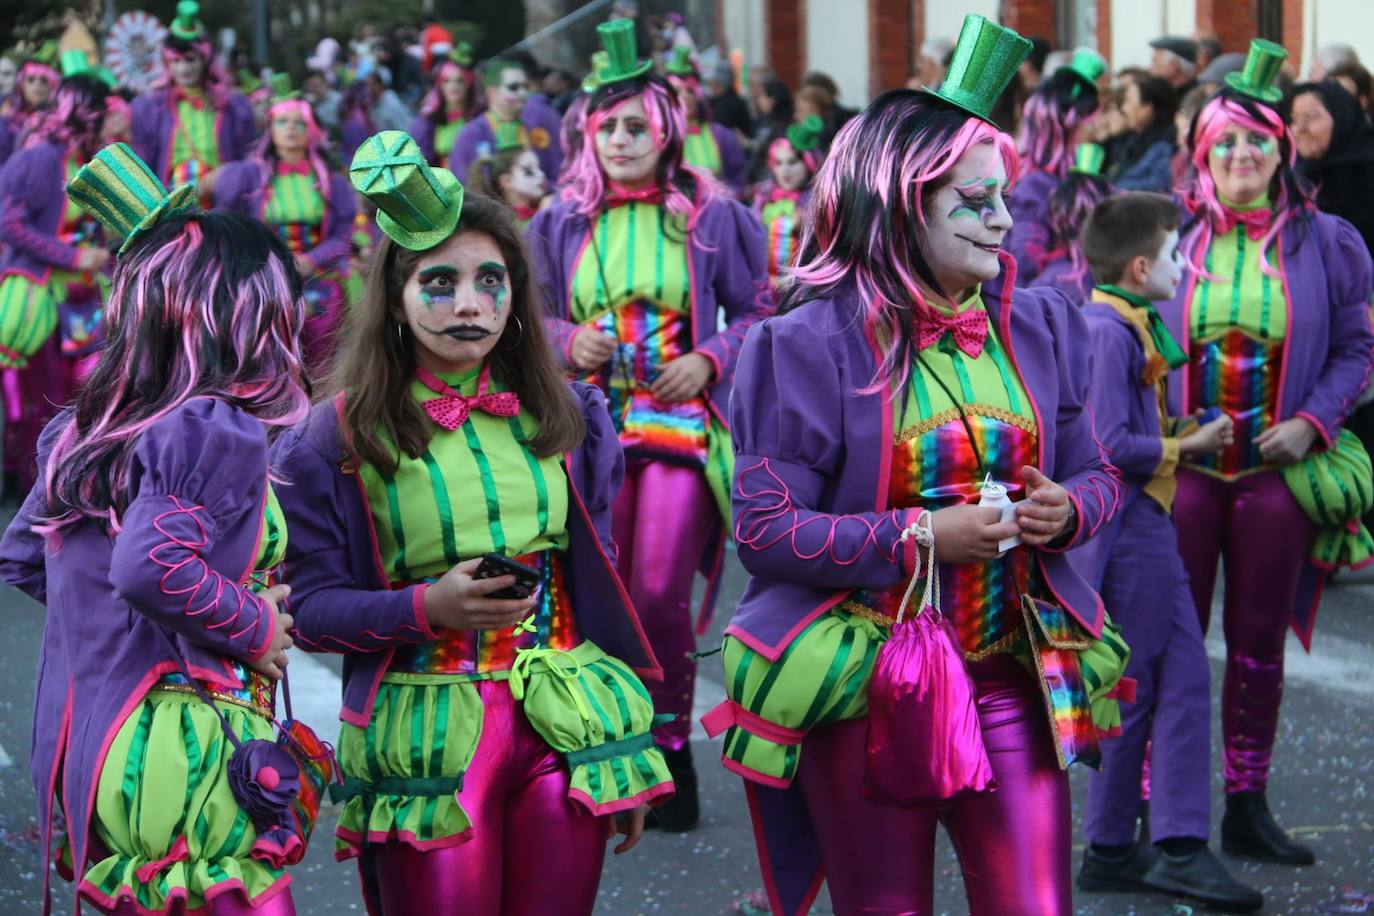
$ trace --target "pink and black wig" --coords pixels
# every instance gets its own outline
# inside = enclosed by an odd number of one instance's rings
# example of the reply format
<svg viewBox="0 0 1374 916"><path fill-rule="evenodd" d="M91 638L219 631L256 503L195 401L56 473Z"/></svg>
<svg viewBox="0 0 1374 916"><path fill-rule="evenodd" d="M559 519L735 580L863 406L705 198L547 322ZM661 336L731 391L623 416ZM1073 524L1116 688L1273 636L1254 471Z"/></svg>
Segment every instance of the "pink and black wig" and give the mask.
<svg viewBox="0 0 1374 916"><path fill-rule="evenodd" d="M464 67L449 59L444 59L433 71L432 86L421 101L419 114L436 125L443 125L449 120L441 89L442 82L451 74L457 72L466 87L467 97L465 110L458 113L460 117L466 119L473 117L477 107L476 76L472 69Z"/></svg>
<svg viewBox="0 0 1374 916"><path fill-rule="evenodd" d="M63 80L49 104L29 117L20 148L26 148L44 143L53 143L74 153L82 163L92 158L102 145L102 130L110 94L106 83L88 76L76 75Z"/></svg>
<svg viewBox="0 0 1374 916"><path fill-rule="evenodd" d="M859 318L871 343L885 354L872 381L876 389L891 384L903 387L915 351L911 331L915 310L929 308L921 284L947 300L956 291L943 291L923 251L928 200L947 183L950 170L969 149L982 143L994 144L1006 168L1008 184L1013 186L1019 175L1019 160L1011 137L926 92L895 90L884 93L840 130L811 186L811 196L798 245L798 262L781 294L780 312L793 310L806 302L853 290L861 302Z"/></svg>
<svg viewBox="0 0 1374 916"><path fill-rule="evenodd" d="M56 547L65 528L86 518L115 534L127 504L132 453L141 433L191 398L213 397L239 407L271 426L290 426L305 418L310 404L297 341L304 321L301 279L284 244L260 221L236 214L202 213L168 219L132 247L119 262L106 305L106 342L93 373L77 394L70 421L58 435L47 462L44 482L50 516L38 529Z"/></svg>
<svg viewBox="0 0 1374 916"><path fill-rule="evenodd" d="M1028 170L1040 170L1062 179L1073 161L1074 149L1074 136L1080 126L1092 118L1100 108L1097 88L1066 67L1058 70L1037 87L1025 104L1018 147L1023 165Z"/></svg>
<svg viewBox="0 0 1374 916"><path fill-rule="evenodd" d="M14 88L10 96L10 110L14 118L21 122L34 111L27 103L23 94L23 83L28 76L36 74L41 76L49 82L51 92L57 91L62 78L59 72L49 64L35 59L28 59L22 63L17 72Z"/></svg>
<svg viewBox="0 0 1374 916"><path fill-rule="evenodd" d="M1111 183L1101 175L1070 171L1056 188L1048 203L1048 219L1050 235L1048 247L1050 256L1061 254L1067 255L1071 268L1069 279L1077 281L1089 273L1090 267L1084 255L1080 238L1081 229L1099 203L1114 193Z"/></svg>
<svg viewBox="0 0 1374 916"><path fill-rule="evenodd" d="M192 39L181 38L169 32L164 42L162 53L164 72L152 88L160 90L174 87L169 67L171 61L176 57L191 53L199 55L204 62L202 86L211 105L217 111L221 111L227 105L233 90L233 82L220 64L214 52L214 48L208 33L203 31Z"/></svg>
<svg viewBox="0 0 1374 916"><path fill-rule="evenodd" d="M1210 171L1208 158L1213 146L1231 125L1273 137L1278 144L1279 164L1268 191L1274 218L1269 229L1260 241L1262 269L1271 276L1278 275L1267 258L1270 246L1291 219L1306 220L1315 208L1315 196L1310 184L1295 170L1297 153L1293 135L1277 109L1229 89L1223 89L1206 102L1194 117L1188 135L1189 175L1181 192L1183 203L1191 218L1180 232L1186 234L1194 221L1202 224L1195 243L1186 254L1191 265L1197 269L1213 238L1214 228L1222 222L1225 209Z"/></svg>
<svg viewBox="0 0 1374 916"><path fill-rule="evenodd" d="M682 91L692 95L696 102L696 122L704 124L710 122L710 110L704 88L699 76L694 70L692 75L669 74L666 78L674 91Z"/></svg>
<svg viewBox="0 0 1374 916"><path fill-rule="evenodd" d="M596 146L597 132L608 117L634 98L642 97L650 130L657 139L661 154L654 183L663 192L664 204L669 213L686 218L689 230L701 209L720 194L720 188L710 174L685 164L682 158L686 126L684 109L663 77L650 73L636 78L607 84L597 90L587 104L586 123L581 145L581 154L575 158L571 168L560 175L561 199L573 204L576 211L589 218L602 211L607 193L607 179L601 167Z"/></svg>
<svg viewBox="0 0 1374 916"><path fill-rule="evenodd" d="M783 149L791 150L807 167L811 178L817 173L824 156L824 151L819 144L811 149L804 151L796 149L785 133L771 142L768 148L768 163L771 169L774 163L776 154Z"/></svg>
<svg viewBox="0 0 1374 916"><path fill-rule="evenodd" d="M264 186L268 187L274 173L278 158L271 136L271 122L274 116L281 114L301 116L306 125L306 157L316 181L315 188L326 201L330 193L330 164L327 157L328 141L326 134L319 126L310 103L302 98L289 98L280 100L271 105L267 112L268 126L254 151L253 159L259 166Z"/></svg>

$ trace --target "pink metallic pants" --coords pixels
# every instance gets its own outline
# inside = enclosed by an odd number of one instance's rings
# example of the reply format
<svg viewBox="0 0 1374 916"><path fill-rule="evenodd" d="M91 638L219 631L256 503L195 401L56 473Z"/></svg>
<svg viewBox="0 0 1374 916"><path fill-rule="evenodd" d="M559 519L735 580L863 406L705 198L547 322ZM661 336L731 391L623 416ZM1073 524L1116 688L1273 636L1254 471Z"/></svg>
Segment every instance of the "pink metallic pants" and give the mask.
<svg viewBox="0 0 1374 916"><path fill-rule="evenodd" d="M485 681L478 684L485 708L483 731L471 766L465 774L458 798L473 822L473 837L460 845L422 851L398 841L372 846L383 912L388 916L440 916L452 913L474 916L591 914L594 906L605 852L605 821L568 800L568 771L560 756L533 730L506 683Z"/></svg>
<svg viewBox="0 0 1374 916"><path fill-rule="evenodd" d="M836 916L855 914L931 914L936 822L942 822L958 854L971 913L981 916L1060 916L1071 912L1071 826L1069 786L1066 774L1059 769L1043 701L1029 674L1010 656L998 655L970 666L975 679L980 722L998 789L939 809L902 809L873 805L859 797L865 769L866 720L854 720L819 729L806 738L797 777L819 837Z"/></svg>
<svg viewBox="0 0 1374 916"><path fill-rule="evenodd" d="M625 481L612 509L613 535L619 550L618 570L644 627L647 638L665 675L661 683L648 682L656 712L676 715L676 719L655 731L659 745L680 750L690 737L696 664L691 602L695 573L715 520L716 506L703 473L698 469L633 458L627 462Z"/></svg>
<svg viewBox="0 0 1374 916"><path fill-rule="evenodd" d="M1316 531L1277 471L1261 471L1229 482L1191 470L1179 470L1175 512L1181 551L1205 634L1208 626L1219 555L1224 561L1223 630L1228 650L1221 698L1225 785L1228 793L1265 790L1282 697L1284 646L1301 570Z"/></svg>
<svg viewBox="0 0 1374 916"><path fill-rule="evenodd" d="M6 420L4 432L4 468L15 472L19 499L23 498L35 483L37 441L44 427L57 415L72 393L75 362L61 354L59 337L55 333L29 360L23 370L6 370L3 387L6 406Z"/></svg>

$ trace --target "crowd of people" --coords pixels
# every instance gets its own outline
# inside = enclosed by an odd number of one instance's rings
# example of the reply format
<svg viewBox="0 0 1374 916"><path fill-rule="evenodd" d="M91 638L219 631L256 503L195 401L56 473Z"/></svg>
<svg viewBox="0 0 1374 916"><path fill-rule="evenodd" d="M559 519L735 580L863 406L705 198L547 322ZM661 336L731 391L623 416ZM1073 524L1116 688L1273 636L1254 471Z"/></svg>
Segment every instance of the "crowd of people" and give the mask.
<svg viewBox="0 0 1374 916"><path fill-rule="evenodd" d="M646 829L691 831L702 814L690 737L695 677L729 549L749 576L720 648L727 699L702 720L746 788L766 894L774 913L806 913L825 879L836 913L930 911L937 822L956 845L972 913L1068 914L1073 891L1164 893L1243 912L1264 901L1212 851L1208 629L1220 558L1226 661L1220 701L1226 798L1220 845L1229 855L1298 866L1316 859L1276 822L1266 799L1290 625L1308 645L1326 576L1374 560L1371 410L1370 78L1348 47L1322 49L1306 82L1293 82L1283 47L1260 39L1232 54L1211 38L1160 37L1149 69L1116 72L1092 49L1059 50L972 15L956 41L925 41L911 83L852 111L821 72L792 87L760 67L743 75L699 52L679 15L651 21L620 0L581 81L515 50L484 61L440 25L319 42L302 85L216 52L193 1L178 4L153 88L135 96L85 54L8 53L0 67L0 320L7 491L23 501L0 546L0 577L47 605L31 753L44 855L100 913L293 914L290 884L325 796L339 804L335 856L355 861L369 913L591 913L609 839L627 853ZM338 747L292 718L287 663L297 650L344 656ZM1068 766L1091 767L1083 824L1089 843L1074 875Z"/></svg>

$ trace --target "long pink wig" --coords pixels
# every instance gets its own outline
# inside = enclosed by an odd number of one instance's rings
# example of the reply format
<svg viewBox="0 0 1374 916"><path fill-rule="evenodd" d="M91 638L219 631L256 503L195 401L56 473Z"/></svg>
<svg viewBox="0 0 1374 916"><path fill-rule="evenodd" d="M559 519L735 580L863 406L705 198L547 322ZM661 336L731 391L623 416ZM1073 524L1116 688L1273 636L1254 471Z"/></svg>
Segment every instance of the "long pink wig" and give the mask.
<svg viewBox="0 0 1374 916"><path fill-rule="evenodd" d="M153 89L157 90L174 88L175 84L170 71L171 61L178 55L193 51L201 56L204 62L203 87L212 107L221 112L228 103L233 91L233 84L215 55L213 45L207 36L188 43L173 42L170 38L162 50L164 72L153 85Z"/></svg>
<svg viewBox="0 0 1374 916"><path fill-rule="evenodd" d="M269 108L267 114L268 124L254 152L254 161L258 163L265 187L269 187L278 158L271 137L271 121L275 114L298 114L305 123L307 137L306 156L316 180L315 185L317 191L328 201L330 190L330 169L324 155L328 142L327 136L317 123L312 106L306 100L297 98L278 101Z"/></svg>
<svg viewBox="0 0 1374 916"><path fill-rule="evenodd" d="M1061 179L1066 175L1073 158L1074 138L1078 128L1097 113L1099 106L1098 92L1066 68L1062 68L1035 89L1025 104L1018 146L1024 168L1040 170Z"/></svg>
<svg viewBox="0 0 1374 916"><path fill-rule="evenodd" d="M68 78L61 83L48 106L35 112L28 119L22 147L26 148L50 142L73 152L84 162L90 159L99 149L109 93L105 84L89 77L79 75Z"/></svg>
<svg viewBox="0 0 1374 916"><path fill-rule="evenodd" d="M467 89L466 111L460 112L460 117L467 119L475 114L477 97L475 73L471 69L463 67L451 60L446 59L434 70L431 87L422 100L419 109L419 114L437 125L445 123L447 119L445 103L441 89L441 85L448 75L457 72Z"/></svg>
<svg viewBox="0 0 1374 916"><path fill-rule="evenodd" d="M34 60L27 60L20 67L17 73L14 88L11 95L14 107L13 113L16 118L22 119L32 113L34 109L29 108L22 91L22 86L27 74L36 73L42 76L49 82L51 92L56 92L62 78L58 71L48 64Z"/></svg>
<svg viewBox="0 0 1374 916"><path fill-rule="evenodd" d="M815 178L798 245L799 257L783 292L781 310L786 311L854 285L862 304L860 315L869 342L884 354L872 383L872 390L905 385L911 359L911 329L915 310L929 307L921 285L948 295L956 291L942 291L923 252L926 218L923 201L943 186L945 177L967 150L982 143L993 144L1004 162L1010 186L1019 178L1019 160L1012 139L988 123L973 117L924 92L896 90L883 94L840 130Z"/></svg>

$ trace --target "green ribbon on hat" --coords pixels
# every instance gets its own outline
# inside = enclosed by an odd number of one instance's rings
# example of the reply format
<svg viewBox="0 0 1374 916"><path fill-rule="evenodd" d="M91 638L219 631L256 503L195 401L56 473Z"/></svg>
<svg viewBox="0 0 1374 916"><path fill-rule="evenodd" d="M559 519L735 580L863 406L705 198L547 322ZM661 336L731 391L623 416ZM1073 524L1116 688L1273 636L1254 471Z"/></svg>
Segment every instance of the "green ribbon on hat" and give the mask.
<svg viewBox="0 0 1374 916"><path fill-rule="evenodd" d="M1273 84L1288 54L1282 46L1271 41L1252 38L1244 68L1240 71L1226 74L1225 81L1230 88L1243 95L1271 105L1282 100L1282 90Z"/></svg>
<svg viewBox="0 0 1374 916"><path fill-rule="evenodd" d="M462 184L446 169L430 168L418 145L410 135L401 131L384 131L370 137L360 145L350 166L349 177L354 188L377 205L377 224L386 235L402 247L416 251L426 250L446 240L454 232L461 214L464 192Z"/></svg>
<svg viewBox="0 0 1374 916"><path fill-rule="evenodd" d="M1105 148L1095 143L1080 143L1075 150L1074 163L1068 170L1069 172L1090 175L1100 175L1105 161Z"/></svg>
<svg viewBox="0 0 1374 916"><path fill-rule="evenodd" d="M824 122L818 115L808 115L801 121L789 125L786 131L786 137L795 150L799 152L806 152L817 148L825 128Z"/></svg>
<svg viewBox="0 0 1374 916"><path fill-rule="evenodd" d="M581 86L583 92L589 94L594 93L602 84L601 76L609 66L609 55L603 50L593 52L591 70L584 79Z"/></svg>
<svg viewBox="0 0 1374 916"><path fill-rule="evenodd" d="M674 46L672 59L665 66L666 73L683 78L698 78L698 71L691 59L692 48L684 45Z"/></svg>
<svg viewBox="0 0 1374 916"><path fill-rule="evenodd" d="M200 8L196 0L182 0L177 4L175 17L169 27L169 31L174 37L188 42L203 38L205 33L205 28L198 18Z"/></svg>
<svg viewBox="0 0 1374 916"><path fill-rule="evenodd" d="M607 66L599 78L602 86L639 77L651 70L652 61L638 61L634 21L629 19L619 19L599 24L597 28L598 35L607 56Z"/></svg>
<svg viewBox="0 0 1374 916"><path fill-rule="evenodd" d="M970 14L965 17L945 80L937 90L924 90L996 127L989 116L993 106L1032 49L1031 42L1014 31L996 24L981 15Z"/></svg>
<svg viewBox="0 0 1374 916"><path fill-rule="evenodd" d="M198 193L194 182L179 186L169 193L147 165L124 142L108 145L77 172L66 188L69 199L99 221L114 237L124 239L117 253L122 255L140 239L152 231L159 222L177 215L196 212L198 208Z"/></svg>

